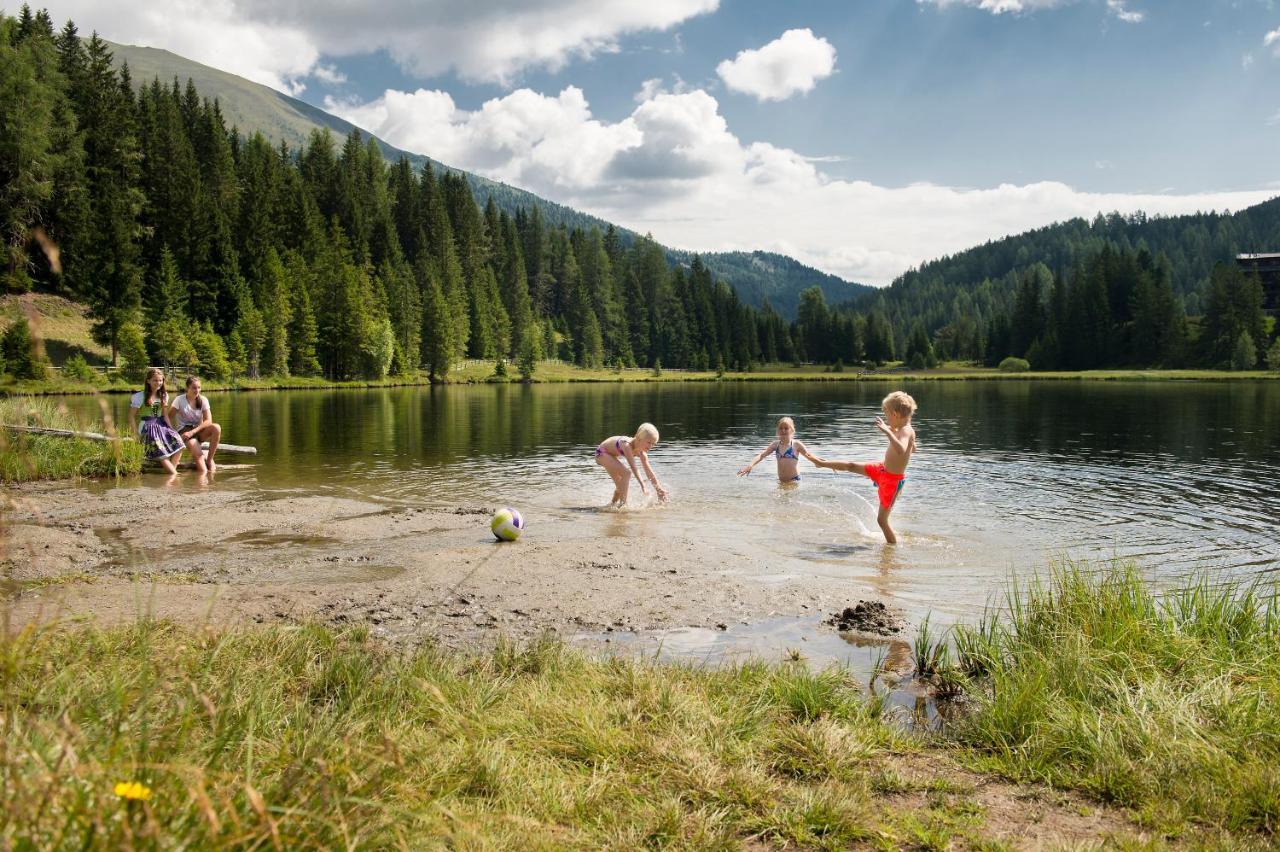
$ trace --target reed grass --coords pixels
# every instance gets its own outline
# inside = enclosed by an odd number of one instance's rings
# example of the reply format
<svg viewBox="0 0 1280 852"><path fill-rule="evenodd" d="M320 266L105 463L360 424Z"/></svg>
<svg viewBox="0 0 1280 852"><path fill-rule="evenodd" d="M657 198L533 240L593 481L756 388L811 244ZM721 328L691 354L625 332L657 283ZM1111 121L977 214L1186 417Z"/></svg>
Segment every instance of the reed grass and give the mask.
<svg viewBox="0 0 1280 852"><path fill-rule="evenodd" d="M992 613L975 627L958 626L953 634L960 668L975 679L976 704L951 733L958 741L979 750L988 765L1017 778L1075 788L1130 809L1143 824L1174 832L1190 827L1275 836L1280 819L1280 603L1275 584L1216 583L1204 576L1177 592L1159 596L1131 564L1096 566L1069 563L1057 566L1047 578L1015 586L999 619Z"/></svg>
<svg viewBox="0 0 1280 852"><path fill-rule="evenodd" d="M140 442L115 440L102 441L18 432L0 428L0 481L12 483L46 479L119 477L135 475L141 470L143 451ZM89 431L113 435L115 427L103 406L103 418L86 422L72 415L65 406L48 399L33 397L0 398L0 424Z"/></svg>

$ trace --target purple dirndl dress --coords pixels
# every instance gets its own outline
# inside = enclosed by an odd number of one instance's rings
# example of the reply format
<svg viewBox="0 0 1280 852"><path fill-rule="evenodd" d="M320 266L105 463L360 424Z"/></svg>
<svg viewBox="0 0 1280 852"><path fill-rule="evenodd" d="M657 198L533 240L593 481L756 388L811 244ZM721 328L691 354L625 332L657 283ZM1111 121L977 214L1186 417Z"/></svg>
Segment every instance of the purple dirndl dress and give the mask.
<svg viewBox="0 0 1280 852"><path fill-rule="evenodd" d="M181 437L163 418L163 403L155 402L150 407L150 413L142 418L139 433L143 443L145 458L154 461L169 458L185 449Z"/></svg>

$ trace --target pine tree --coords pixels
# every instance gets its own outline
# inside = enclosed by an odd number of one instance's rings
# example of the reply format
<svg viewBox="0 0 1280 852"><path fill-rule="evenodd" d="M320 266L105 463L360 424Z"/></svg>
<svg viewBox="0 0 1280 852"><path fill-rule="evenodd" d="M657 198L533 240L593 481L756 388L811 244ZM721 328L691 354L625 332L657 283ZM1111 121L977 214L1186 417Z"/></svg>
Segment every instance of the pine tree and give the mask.
<svg viewBox="0 0 1280 852"><path fill-rule="evenodd" d="M87 65L81 85L79 117L84 134L87 184L91 203L89 236L85 243L85 279L96 341L111 348L113 365L117 360L120 328L134 319L140 306L141 270L138 265L139 215L143 199L138 187L137 148L134 134L132 97L123 89L112 67L112 54L96 32L87 44Z"/></svg>
<svg viewBox="0 0 1280 852"><path fill-rule="evenodd" d="M286 275L290 283L290 313L287 338L289 350L289 373L298 376L317 376L322 373L316 350L318 334L318 327L310 298L311 276L305 260L299 253L289 253L286 263Z"/></svg>
<svg viewBox="0 0 1280 852"><path fill-rule="evenodd" d="M259 296L262 306L263 319L266 325L266 338L262 354L262 370L266 375L288 376L290 372L289 326L292 322L292 286L286 269L274 247L270 245L265 252L260 272Z"/></svg>
<svg viewBox="0 0 1280 852"><path fill-rule="evenodd" d="M446 379L458 352L457 336L460 330L442 285L442 277L438 271L436 261L421 256L414 271L422 297L421 360L432 379L437 381Z"/></svg>

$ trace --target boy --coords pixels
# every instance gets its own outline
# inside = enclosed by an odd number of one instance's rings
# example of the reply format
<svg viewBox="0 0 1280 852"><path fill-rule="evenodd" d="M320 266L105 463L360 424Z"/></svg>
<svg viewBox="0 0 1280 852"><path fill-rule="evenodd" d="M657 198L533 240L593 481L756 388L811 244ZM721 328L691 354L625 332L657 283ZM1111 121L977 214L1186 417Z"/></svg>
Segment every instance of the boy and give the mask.
<svg viewBox="0 0 1280 852"><path fill-rule="evenodd" d="M889 424L876 417L876 428L886 435L889 443L882 463L864 463L848 461L829 461L816 457L811 459L816 466L864 474L877 485L880 506L877 520L888 544L897 543L896 535L889 522L889 516L905 481L905 471L911 456L916 449L915 433L910 421L917 407L913 398L904 392L897 391L888 395L882 402L882 409Z"/></svg>

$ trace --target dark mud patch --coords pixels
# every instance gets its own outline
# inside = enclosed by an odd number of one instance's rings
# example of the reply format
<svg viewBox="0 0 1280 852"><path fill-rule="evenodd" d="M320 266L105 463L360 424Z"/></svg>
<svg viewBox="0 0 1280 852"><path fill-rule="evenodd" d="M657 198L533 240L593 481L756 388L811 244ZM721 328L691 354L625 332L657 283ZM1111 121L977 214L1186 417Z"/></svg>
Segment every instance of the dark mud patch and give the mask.
<svg viewBox="0 0 1280 852"><path fill-rule="evenodd" d="M842 632L850 631L885 636L895 635L901 632L904 626L904 622L883 603L878 601L858 601L856 605L844 608L841 612L834 613L824 623L835 627Z"/></svg>
<svg viewBox="0 0 1280 852"><path fill-rule="evenodd" d="M337 539L329 536L274 532L267 529L255 529L227 537L226 542L256 547L291 546L323 546L336 543Z"/></svg>
<svg viewBox="0 0 1280 852"><path fill-rule="evenodd" d="M452 514L463 516L488 515L493 513L492 509L480 507L459 507L452 510Z"/></svg>

